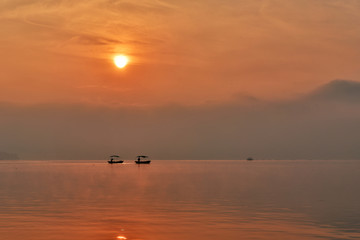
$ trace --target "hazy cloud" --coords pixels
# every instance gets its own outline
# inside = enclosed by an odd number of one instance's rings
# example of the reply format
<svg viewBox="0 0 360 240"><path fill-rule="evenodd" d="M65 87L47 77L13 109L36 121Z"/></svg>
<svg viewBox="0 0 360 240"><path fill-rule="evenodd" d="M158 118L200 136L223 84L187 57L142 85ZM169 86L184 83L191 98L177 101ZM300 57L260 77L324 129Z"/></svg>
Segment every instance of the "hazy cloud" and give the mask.
<svg viewBox="0 0 360 240"><path fill-rule="evenodd" d="M261 102L250 105L240 105L236 103L217 105L188 106L172 105L161 107L118 107L114 108L83 105L53 105L19 106L3 104L0 107L2 114L0 122L2 136L1 141L2 151L16 152L24 159L101 159L110 154L118 153L126 158L131 158L139 153L146 153L156 159L243 159L250 156L258 159L360 159L360 149L357 143L360 136L360 99L356 102L339 101L337 92L343 92L342 83L358 87L359 83L345 81L329 83L334 95L328 94L328 98L320 101L316 98L305 97L296 101L271 103ZM324 86L311 95L321 96L329 86Z"/></svg>
<svg viewBox="0 0 360 240"><path fill-rule="evenodd" d="M3 67L0 83L0 100L15 102L67 102L72 103L89 102L114 104L161 105L173 102L179 104L200 104L206 102L227 102L239 92L261 99L275 100L293 98L304 93L327 80L342 77L355 80L358 75L359 50L358 45L360 37L357 27L360 22L359 11L360 7L357 1L318 0L314 1L293 1L277 0L255 1L246 0L206 1L153 1L147 0L133 1L100 0L78 1L46 1L9 0L0 2L0 29L2 57L0 63ZM131 61L126 71L116 71L111 58L119 53L128 55ZM130 89L126 94L114 97L110 89ZM90 89L78 88L85 85L105 86L109 91ZM54 95L49 94L54 87L58 91ZM36 85L36 89L28 90L30 85Z"/></svg>

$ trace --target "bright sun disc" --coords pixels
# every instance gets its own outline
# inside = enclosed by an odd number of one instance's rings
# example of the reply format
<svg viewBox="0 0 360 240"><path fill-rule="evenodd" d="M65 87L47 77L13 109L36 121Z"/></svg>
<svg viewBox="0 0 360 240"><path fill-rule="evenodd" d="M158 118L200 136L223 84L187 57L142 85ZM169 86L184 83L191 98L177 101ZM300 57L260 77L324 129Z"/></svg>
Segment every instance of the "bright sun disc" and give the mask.
<svg viewBox="0 0 360 240"><path fill-rule="evenodd" d="M123 68L127 65L128 61L129 61L127 57L123 55L118 55L120 56L115 56L114 58L114 62L117 67L119 68Z"/></svg>

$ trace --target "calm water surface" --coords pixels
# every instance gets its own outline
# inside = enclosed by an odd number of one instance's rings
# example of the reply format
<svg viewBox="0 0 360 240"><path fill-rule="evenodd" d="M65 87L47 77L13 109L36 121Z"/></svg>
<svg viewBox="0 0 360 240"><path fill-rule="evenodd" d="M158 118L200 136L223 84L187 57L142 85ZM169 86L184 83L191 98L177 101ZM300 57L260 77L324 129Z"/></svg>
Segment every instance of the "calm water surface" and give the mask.
<svg viewBox="0 0 360 240"><path fill-rule="evenodd" d="M119 239L138 240L206 240L222 239L227 240L250 239L360 239L360 161L256 161L154 161L149 165L136 165L131 162L112 166L102 161L0 161L0 240L115 240Z"/></svg>

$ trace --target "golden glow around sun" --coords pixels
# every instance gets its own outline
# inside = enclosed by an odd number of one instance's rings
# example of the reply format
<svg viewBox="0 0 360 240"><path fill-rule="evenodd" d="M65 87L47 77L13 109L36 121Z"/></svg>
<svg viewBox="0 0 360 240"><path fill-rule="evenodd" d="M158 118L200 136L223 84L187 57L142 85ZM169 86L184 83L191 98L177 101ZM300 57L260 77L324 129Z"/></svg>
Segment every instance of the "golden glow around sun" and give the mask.
<svg viewBox="0 0 360 240"><path fill-rule="evenodd" d="M115 56L113 60L114 60L114 64L119 68L123 68L127 65L129 61L128 57L127 57L123 55L119 55Z"/></svg>

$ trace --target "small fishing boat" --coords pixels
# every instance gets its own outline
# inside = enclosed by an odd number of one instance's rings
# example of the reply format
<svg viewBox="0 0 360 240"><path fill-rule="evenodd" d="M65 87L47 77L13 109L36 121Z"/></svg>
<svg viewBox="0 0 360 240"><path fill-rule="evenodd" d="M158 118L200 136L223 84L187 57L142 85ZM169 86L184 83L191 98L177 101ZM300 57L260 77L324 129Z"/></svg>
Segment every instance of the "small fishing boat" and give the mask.
<svg viewBox="0 0 360 240"><path fill-rule="evenodd" d="M110 164L121 163L125 162L122 160L114 160L120 157L117 155L112 155L111 157L110 155L110 160L107 162Z"/></svg>
<svg viewBox="0 0 360 240"><path fill-rule="evenodd" d="M135 160L135 163L138 164L150 164L151 160L145 160L148 159L148 156L140 155L141 156L137 156L137 160Z"/></svg>
<svg viewBox="0 0 360 240"><path fill-rule="evenodd" d="M255 160L251 157L247 158L248 162L249 161Z"/></svg>

